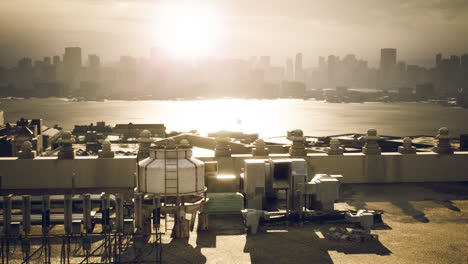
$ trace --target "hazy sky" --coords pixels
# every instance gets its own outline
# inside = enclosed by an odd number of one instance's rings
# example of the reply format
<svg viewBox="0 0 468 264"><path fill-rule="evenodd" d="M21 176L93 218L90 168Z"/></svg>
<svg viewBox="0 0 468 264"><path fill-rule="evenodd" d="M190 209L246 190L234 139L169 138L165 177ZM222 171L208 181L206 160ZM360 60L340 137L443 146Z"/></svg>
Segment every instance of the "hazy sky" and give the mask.
<svg viewBox="0 0 468 264"><path fill-rule="evenodd" d="M84 56L93 53L100 55L104 61L115 60L121 55L148 56L150 46L160 45L160 18L164 16L176 21L183 15L199 8L211 11L212 19L207 21L216 23L216 40L211 43L211 53L222 56L245 57L252 55L270 55L276 64L283 63L285 56L293 57L296 52L304 52L306 66L315 66L319 55L335 54L342 56L350 52L369 60L371 65L376 65L381 47L393 47L398 49L398 57L412 63L431 64L435 53L442 52L446 55L468 53L468 0L462 0L330 0L326 1L308 0L209 0L204 1L98 0L1 0L0 5L0 65L11 66L21 57L28 56L34 58L53 55L62 55L64 46L82 46ZM185 32L175 32L181 36ZM198 17L204 17L203 11Z"/></svg>

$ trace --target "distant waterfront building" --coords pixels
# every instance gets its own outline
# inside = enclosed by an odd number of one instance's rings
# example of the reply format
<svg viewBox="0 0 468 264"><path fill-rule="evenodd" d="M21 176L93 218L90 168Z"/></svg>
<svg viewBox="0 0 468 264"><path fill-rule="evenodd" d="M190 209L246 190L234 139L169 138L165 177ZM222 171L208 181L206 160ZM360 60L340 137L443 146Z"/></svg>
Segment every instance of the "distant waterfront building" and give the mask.
<svg viewBox="0 0 468 264"><path fill-rule="evenodd" d="M305 80L304 72L303 67L303 60L302 53L298 53L297 55L296 53L295 64L295 72L294 70L295 76L295 81L298 82L304 82Z"/></svg>
<svg viewBox="0 0 468 264"><path fill-rule="evenodd" d="M43 61L44 63L44 65L49 66L51 65L51 57L44 57Z"/></svg>
<svg viewBox="0 0 468 264"><path fill-rule="evenodd" d="M124 98L130 98L135 95L135 91L137 87L137 80L138 76L137 61L135 57L129 56L121 56L120 59L117 70L116 83L115 87L114 94Z"/></svg>
<svg viewBox="0 0 468 264"><path fill-rule="evenodd" d="M441 60L442 60L442 55L443 54L440 53L436 54L435 60L435 64L436 68L439 68Z"/></svg>
<svg viewBox="0 0 468 264"><path fill-rule="evenodd" d="M463 54L461 57L461 65L462 69L466 71L467 69L468 71L468 54Z"/></svg>
<svg viewBox="0 0 468 264"><path fill-rule="evenodd" d="M16 90L20 92L23 91L28 90L32 90L33 88L33 69L32 60L29 58L23 58L18 61L17 76L16 74L15 86Z"/></svg>
<svg viewBox="0 0 468 264"><path fill-rule="evenodd" d="M60 56L56 55L57 56L53 56L53 64L56 65L60 64L61 63L61 59Z"/></svg>
<svg viewBox="0 0 468 264"><path fill-rule="evenodd" d="M407 66L405 61L399 61L396 66L397 78L400 83L400 84L406 81L406 74Z"/></svg>
<svg viewBox="0 0 468 264"><path fill-rule="evenodd" d="M112 129L110 125L105 125L107 124L103 121L99 122L97 122L95 126L92 122L90 125L75 125L73 130L72 133L73 135L78 136L86 135L88 131L96 131L96 133L102 134L106 136L111 133L112 133Z"/></svg>
<svg viewBox="0 0 468 264"><path fill-rule="evenodd" d="M396 80L396 68L397 54L397 50L393 48L383 48L385 49L381 49L380 66L379 71L380 69L380 84L381 88L386 89L392 88L393 87Z"/></svg>
<svg viewBox="0 0 468 264"><path fill-rule="evenodd" d="M434 85L431 83L424 83L426 84L422 84L416 85L416 97L421 100L426 100L434 96L435 92Z"/></svg>
<svg viewBox="0 0 468 264"><path fill-rule="evenodd" d="M383 48L385 49L381 49L380 68L383 71L389 71L393 69L395 67L396 63L397 54L397 50L393 48Z"/></svg>
<svg viewBox="0 0 468 264"><path fill-rule="evenodd" d="M465 85L463 88L459 89L459 92L457 96L457 104L465 108L468 108L468 84L465 83ZM468 135L464 135L467 137L468 139ZM468 145L467 146L468 148Z"/></svg>
<svg viewBox="0 0 468 264"><path fill-rule="evenodd" d="M335 77L336 79L336 75L337 65L339 61L339 58L333 55L329 55L328 58L328 86L330 87L334 87L336 82Z"/></svg>
<svg viewBox="0 0 468 264"><path fill-rule="evenodd" d="M400 100L405 101L409 101L414 99L413 90L413 88L409 87L400 87L398 91L399 92L398 96Z"/></svg>
<svg viewBox="0 0 468 264"><path fill-rule="evenodd" d="M81 76L82 59L81 48L79 47L65 47L65 53L63 57L64 73L64 80L69 86L71 90L75 90L79 89L79 84Z"/></svg>
<svg viewBox="0 0 468 264"><path fill-rule="evenodd" d="M455 55L451 55L453 56L450 56L451 68L452 71L456 71L459 68L460 64L460 57Z"/></svg>
<svg viewBox="0 0 468 264"><path fill-rule="evenodd" d="M268 82L276 84L280 84L285 78L285 74L284 69L283 67L270 67L269 71L267 71L266 78L265 78Z"/></svg>
<svg viewBox="0 0 468 264"><path fill-rule="evenodd" d="M260 56L260 58L257 67L262 70L266 72L267 71L268 71L271 65L270 64L270 56Z"/></svg>
<svg viewBox="0 0 468 264"><path fill-rule="evenodd" d="M287 58L286 63L286 80L288 81L292 81L294 77L294 68L293 63L291 58Z"/></svg>
<svg viewBox="0 0 468 264"><path fill-rule="evenodd" d="M127 138L137 138L143 130L147 130L150 131L152 136L155 137L160 137L162 138L166 136L166 128L164 124L137 124L129 123L127 124L116 124L112 131L113 134L117 134L122 135Z"/></svg>
<svg viewBox="0 0 468 264"><path fill-rule="evenodd" d="M67 93L66 95L67 90L64 83L59 81L43 81L39 82L35 82L34 85L34 95L40 97L63 97L67 95Z"/></svg>
<svg viewBox="0 0 468 264"><path fill-rule="evenodd" d="M263 70L255 69L250 72L250 84L252 89L249 90L247 95L251 97L260 97L265 94L264 91L265 76L265 72ZM268 93L269 91L265 92Z"/></svg>
<svg viewBox="0 0 468 264"><path fill-rule="evenodd" d="M87 80L94 81L99 81L100 79L100 67L101 65L99 56L95 55L96 54L92 54L88 56L88 61L87 76Z"/></svg>
<svg viewBox="0 0 468 264"><path fill-rule="evenodd" d="M283 81L282 83L281 90L280 94L281 98L304 98L305 96L306 88L304 83L302 82L298 82L294 81L294 82Z"/></svg>
<svg viewBox="0 0 468 264"><path fill-rule="evenodd" d="M99 56L94 54L92 54L88 55L89 68L90 67L91 67L95 68L100 67L100 60Z"/></svg>
<svg viewBox="0 0 468 264"><path fill-rule="evenodd" d="M43 80L44 76L44 70L45 66L44 61L39 60L35 60L33 64L33 81L39 81Z"/></svg>

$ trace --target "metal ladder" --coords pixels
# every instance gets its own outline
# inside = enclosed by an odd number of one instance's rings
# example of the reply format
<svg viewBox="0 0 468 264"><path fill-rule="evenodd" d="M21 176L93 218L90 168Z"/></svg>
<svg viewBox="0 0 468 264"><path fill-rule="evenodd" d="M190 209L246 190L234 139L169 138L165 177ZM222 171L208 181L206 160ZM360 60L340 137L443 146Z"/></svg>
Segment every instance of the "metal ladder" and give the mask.
<svg viewBox="0 0 468 264"><path fill-rule="evenodd" d="M165 155L165 165L164 169L165 173L165 196L167 200L168 194L174 194L174 189L176 192L177 197L179 193L178 168L178 152L176 148L176 153L175 162L172 158L171 160L167 158L167 153L166 149L164 153ZM173 229L168 229L168 223L175 223L174 217L172 221L168 221L169 219L167 214L166 213L164 217L165 219L165 232L166 232Z"/></svg>
<svg viewBox="0 0 468 264"><path fill-rule="evenodd" d="M179 193L178 175L179 177L178 170L178 152L176 148L176 155L175 162L171 159L167 159L167 153L165 150L165 194L167 198L168 193L173 194L175 189L177 197Z"/></svg>

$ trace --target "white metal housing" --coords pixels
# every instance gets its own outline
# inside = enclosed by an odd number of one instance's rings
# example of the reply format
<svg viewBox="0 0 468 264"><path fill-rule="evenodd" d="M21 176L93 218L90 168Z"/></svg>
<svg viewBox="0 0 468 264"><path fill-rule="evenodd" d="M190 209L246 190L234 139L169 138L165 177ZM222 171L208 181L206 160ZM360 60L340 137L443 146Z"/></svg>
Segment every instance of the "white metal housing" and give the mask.
<svg viewBox="0 0 468 264"><path fill-rule="evenodd" d="M164 196L174 196L191 194L203 192L205 190L204 175L205 171L204 162L192 157L192 149L188 147L181 147L177 148L149 148L150 156L139 162L138 169L138 179L137 184L139 192L148 193Z"/></svg>

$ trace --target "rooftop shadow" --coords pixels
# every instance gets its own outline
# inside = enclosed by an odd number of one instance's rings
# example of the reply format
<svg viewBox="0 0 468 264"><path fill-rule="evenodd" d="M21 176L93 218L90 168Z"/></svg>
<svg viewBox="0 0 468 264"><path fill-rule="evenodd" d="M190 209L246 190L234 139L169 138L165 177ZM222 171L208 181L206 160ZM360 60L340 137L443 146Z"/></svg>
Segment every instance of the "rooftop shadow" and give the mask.
<svg viewBox="0 0 468 264"><path fill-rule="evenodd" d="M248 235L245 247L244 252L250 253L252 263L334 263L330 256L329 251L336 251L348 254L374 254L384 256L393 253L377 240L363 242L345 241L335 241L324 238L319 238L311 226L303 228L299 228L291 227L280 231L285 232L261 232L254 235ZM266 230L270 231L274 230L278 231L278 227L266 228ZM323 226L319 226L319 230L324 230L328 228Z"/></svg>
<svg viewBox="0 0 468 264"><path fill-rule="evenodd" d="M461 209L454 205L452 201L448 200L434 200L433 202L441 205L453 211L460 212L461 210Z"/></svg>
<svg viewBox="0 0 468 264"><path fill-rule="evenodd" d="M412 204L406 201L391 201L392 204L402 209L403 213L414 218L416 221L424 223L428 223L430 221L429 220L422 211L417 210Z"/></svg>

